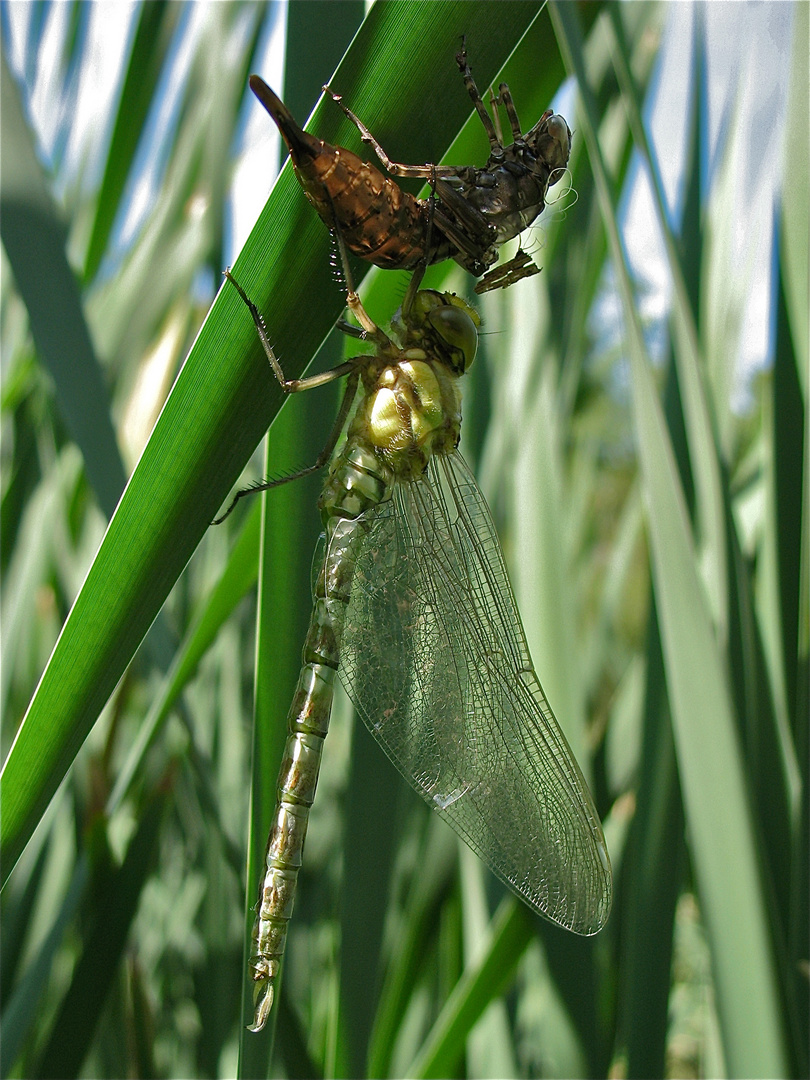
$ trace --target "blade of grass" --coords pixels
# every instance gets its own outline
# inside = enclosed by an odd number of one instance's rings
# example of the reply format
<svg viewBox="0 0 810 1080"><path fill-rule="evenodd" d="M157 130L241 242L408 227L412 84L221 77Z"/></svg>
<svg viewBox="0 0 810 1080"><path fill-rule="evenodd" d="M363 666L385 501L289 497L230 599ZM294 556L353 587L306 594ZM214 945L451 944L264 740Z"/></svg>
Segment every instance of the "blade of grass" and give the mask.
<svg viewBox="0 0 810 1080"><path fill-rule="evenodd" d="M678 369L696 498L696 516L704 583L712 602L712 616L727 637L728 596L725 590L728 576L720 469L717 452L718 438L703 377L705 365L701 360L695 314L690 303L682 260L670 226L661 176L642 121L640 96L632 75L622 21L614 7L610 12L610 24L614 34L612 53L615 67L635 144L643 156L652 185L658 224L663 236L673 285L672 323L674 335L674 354Z"/></svg>
<svg viewBox="0 0 810 1080"><path fill-rule="evenodd" d="M536 919L522 903L510 896L504 899L492 919L489 940L475 964L466 969L425 1041L419 1054L408 1070L408 1075L415 1077L439 1077L451 1074L449 1070L462 1054L466 1037L487 1006L501 994L512 977L517 963L533 935Z"/></svg>
<svg viewBox="0 0 810 1080"><path fill-rule="evenodd" d="M38 950L34 961L29 964L24 974L4 1002L0 1032L2 1044L3 1076L9 1075L9 1064L16 1062L28 1036L41 1020L41 1000L47 988L51 972L52 960L86 893L89 877L88 859L83 856L76 864L61 906Z"/></svg>
<svg viewBox="0 0 810 1080"><path fill-rule="evenodd" d="M618 280L629 341L634 411L647 511L656 595L660 611L663 647L681 784L703 912L712 942L712 957L727 1059L733 1075L784 1075L788 1072L765 900L759 873L756 845L732 706L710 612L697 570L692 535L666 427L648 364L604 163L595 131L595 113L581 61L580 35L574 11L565 4L551 4L551 11L568 66L577 76L583 101L582 123Z"/></svg>
<svg viewBox="0 0 810 1080"><path fill-rule="evenodd" d="M398 837L397 809L403 800L405 782L386 759L380 747L356 716L352 739L351 764L344 831L344 881L341 899L341 995L340 1021L348 1059L347 1076L364 1075L378 1005L381 970L380 960L385 916Z"/></svg>
<svg viewBox="0 0 810 1080"><path fill-rule="evenodd" d="M807 44L810 33L810 10L806 4L798 3L792 6L794 23L789 98L793 105L788 117L785 134L785 156L783 198L780 235L786 303L797 364L797 371L806 407L810 394L810 366L807 359L810 354L810 313L808 302L810 291L810 269L807 240L810 229L810 208L806 195L810 185L810 136L807 123L807 103L810 98L810 78L807 61Z"/></svg>
<svg viewBox="0 0 810 1080"><path fill-rule="evenodd" d="M465 1041L466 1066L470 1074L480 1076L514 1076L519 1073L511 1038L510 1021L505 1000L498 998L489 1004ZM462 842L458 842L461 886L460 890L463 937L463 962L465 966L475 963L486 944L490 918L490 907L487 901L485 876L489 874L478 857Z"/></svg>
<svg viewBox="0 0 810 1080"><path fill-rule="evenodd" d="M98 196L95 216L85 259L84 276L85 284L93 279L105 253L114 222L150 108L170 43L180 15L181 6L161 1L141 5L125 81L122 89L115 126L110 144L104 176Z"/></svg>
<svg viewBox="0 0 810 1080"><path fill-rule="evenodd" d="M632 1077L665 1076L666 1052L675 909L684 874L683 813L671 727L661 719L668 716L665 675L657 617L653 613L648 630L644 731L637 807L623 870L626 901L623 916L625 935L624 963L628 974L622 985L621 1020L627 1043L627 1076Z"/></svg>
<svg viewBox="0 0 810 1080"><path fill-rule="evenodd" d="M390 957L375 1017L375 1026L369 1046L367 1076L389 1076L397 1039L422 962L437 924L437 913L449 889L451 872L455 867L454 853L457 849L456 838L442 822L430 820L419 853L418 865L425 868L413 879L402 917L402 930Z"/></svg>
<svg viewBox="0 0 810 1080"><path fill-rule="evenodd" d="M120 868L104 867L93 891L94 915L67 994L63 1000L44 1052L37 1064L35 1075L44 1077L77 1075L91 1043L124 947L143 887L148 877L160 831L160 824L165 802L165 795L154 799L144 814Z"/></svg>
<svg viewBox="0 0 810 1080"><path fill-rule="evenodd" d="M260 503L256 501L238 537L221 577L201 608L180 645L171 665L140 729L137 741L133 745L123 767L116 777L115 786L107 801L107 812L111 817L128 793L145 755L171 711L183 689L192 677L200 661L213 642L219 630L239 602L255 584L258 572Z"/></svg>
<svg viewBox="0 0 810 1080"><path fill-rule="evenodd" d="M82 452L88 477L105 515L111 517L125 484L125 473L110 415L110 401L83 312L78 283L68 262L65 247L67 236L36 153L33 137L25 119L17 89L3 53L0 57L0 78L2 82L2 154L4 162L0 192L0 232L18 288L28 311L31 331L40 357L55 382L60 410L74 439Z"/></svg>

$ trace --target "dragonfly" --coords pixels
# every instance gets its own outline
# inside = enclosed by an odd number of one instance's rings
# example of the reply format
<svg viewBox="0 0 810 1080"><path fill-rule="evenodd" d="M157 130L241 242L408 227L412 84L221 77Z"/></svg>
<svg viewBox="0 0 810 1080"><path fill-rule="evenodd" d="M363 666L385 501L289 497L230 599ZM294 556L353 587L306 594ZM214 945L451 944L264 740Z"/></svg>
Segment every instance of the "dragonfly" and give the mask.
<svg viewBox="0 0 810 1080"><path fill-rule="evenodd" d="M487 273L499 257L499 248L530 226L543 210L549 187L561 179L568 164L572 135L564 118L548 109L533 128L523 134L509 86L502 82L492 101L494 120L488 114L470 70L465 45L456 57L463 79L490 142L490 157L483 168L436 165L408 165L393 161L362 122L328 86L323 87L358 129L363 141L373 148L388 176L347 149L334 146L307 133L296 122L284 104L258 75L250 75L250 88L274 120L288 148L296 175L312 205L330 229L336 219L342 231L345 244L353 253L385 269L423 270L426 266L452 258L476 277L484 276L475 288L479 293L506 286L540 271L521 247L513 259ZM432 188L429 199L419 199L402 190L393 176L427 179ZM504 145L497 106L505 107L514 142Z"/></svg>
<svg viewBox="0 0 810 1080"><path fill-rule="evenodd" d="M252 934L251 976L254 982L254 1032L262 1029L270 1012L283 954L338 674L364 723L409 783L511 890L539 914L577 934L590 935L602 929L611 908L611 865L600 821L585 780L536 676L490 511L474 477L458 450L461 428L460 380L475 358L480 318L461 297L428 289L409 293L388 334L371 321L353 287L344 246L338 243L347 283L347 306L358 325L350 328L374 348L323 374L287 381L274 353L261 314L228 270L227 275L248 308L273 371L286 391L306 390L345 375L347 381L336 424L321 459L332 455L343 427L347 437L332 462L318 503L325 535L300 675L288 716L288 732ZM275 479L237 493L224 518L243 494L283 483Z"/></svg>

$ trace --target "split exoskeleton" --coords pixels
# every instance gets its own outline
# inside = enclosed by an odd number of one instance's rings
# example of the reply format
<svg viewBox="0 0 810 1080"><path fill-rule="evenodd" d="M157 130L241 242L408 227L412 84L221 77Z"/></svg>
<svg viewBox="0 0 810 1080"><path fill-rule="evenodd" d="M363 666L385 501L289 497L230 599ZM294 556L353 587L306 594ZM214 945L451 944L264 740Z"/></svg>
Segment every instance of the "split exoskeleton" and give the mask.
<svg viewBox="0 0 810 1080"><path fill-rule="evenodd" d="M416 270L452 258L477 278L484 275L475 292L504 287L539 271L522 248L508 263L489 271L499 258L499 248L532 224L545 207L548 188L562 178L570 155L571 133L563 117L548 110L533 128L523 135L509 87L503 82L493 100L495 121L488 115L470 71L464 48L456 58L466 86L490 141L490 156L485 166L407 165L392 161L368 129L331 89L325 87L374 150L389 176L347 149L334 146L303 131L283 103L257 75L250 76L250 87L275 121L290 152L295 172L310 202L330 229L337 222L348 250L384 269ZM427 179L433 191L428 199L419 199L400 189L393 176ZM505 107L514 141L504 146L496 106Z"/></svg>

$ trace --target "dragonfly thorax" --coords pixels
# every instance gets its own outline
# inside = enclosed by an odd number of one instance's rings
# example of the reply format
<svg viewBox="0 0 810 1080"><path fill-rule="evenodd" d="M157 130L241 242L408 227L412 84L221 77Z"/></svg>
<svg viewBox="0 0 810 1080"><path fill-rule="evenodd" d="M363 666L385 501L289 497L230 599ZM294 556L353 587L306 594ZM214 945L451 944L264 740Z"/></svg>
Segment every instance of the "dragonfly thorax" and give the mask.
<svg viewBox="0 0 810 1080"><path fill-rule="evenodd" d="M461 417L458 379L471 364L476 352L478 316L462 299L450 293L422 290L416 294L407 312L400 314L393 324L401 345L399 350L388 347L383 355L388 362L366 386L366 392L357 409L347 436L370 447L392 472L397 482L421 477L431 455L452 452L459 443Z"/></svg>
<svg viewBox="0 0 810 1080"><path fill-rule="evenodd" d="M369 446L393 473L397 480L415 479L421 476L430 457L436 453L450 453L456 448L460 435L461 411L457 376L444 364L416 349L409 349L399 362L383 369L375 385L361 401L349 432L349 439L357 439Z"/></svg>
<svg viewBox="0 0 810 1080"><path fill-rule="evenodd" d="M496 259L499 246L517 236L534 221L544 208L548 188L560 180L569 161L571 133L564 118L548 111L525 136L491 157L483 170L470 169L460 174L458 189L468 203L482 213L492 229L492 245L484 261L491 262Z"/></svg>
<svg viewBox="0 0 810 1080"><path fill-rule="evenodd" d="M377 353L369 355L362 377L363 392L349 425L343 449L334 460L318 505L325 521L335 515L353 519L389 497L394 484L421 479L432 455L452 454L460 441L461 403L458 379L472 363L477 347L478 314L455 294L423 290L414 296L405 314L399 313L391 325L399 344L389 337L378 342Z"/></svg>

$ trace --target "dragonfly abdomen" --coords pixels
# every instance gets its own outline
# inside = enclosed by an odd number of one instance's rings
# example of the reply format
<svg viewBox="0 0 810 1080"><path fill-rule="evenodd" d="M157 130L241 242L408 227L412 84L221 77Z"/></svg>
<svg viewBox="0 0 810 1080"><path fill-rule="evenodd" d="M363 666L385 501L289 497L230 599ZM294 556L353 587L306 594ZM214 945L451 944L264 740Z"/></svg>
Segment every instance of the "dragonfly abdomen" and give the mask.
<svg viewBox="0 0 810 1080"><path fill-rule="evenodd" d="M315 602L303 653L304 662L288 716L288 736L278 780L277 804L266 851L265 866L252 936L254 950L249 962L255 986L255 1017L251 1030L261 1030L272 1005L275 985L286 943L287 927L291 917L311 806L315 797L324 740L328 731L340 651L340 639L350 595L357 548L367 527L360 516L383 499L390 489L373 452L348 445L332 470L322 508L326 532L326 553L315 587Z"/></svg>
<svg viewBox="0 0 810 1080"><path fill-rule="evenodd" d="M275 983L286 943L287 925L292 914L298 875L301 866L310 810L316 790L324 740L328 729L333 693L335 665L311 661L302 667L288 719L289 732L278 780L277 802L265 856L265 873L261 884L252 936L254 951L249 960L251 975L256 985L256 1009L253 1030L261 1030L272 1003ZM312 621L314 625L322 617L316 608Z"/></svg>

